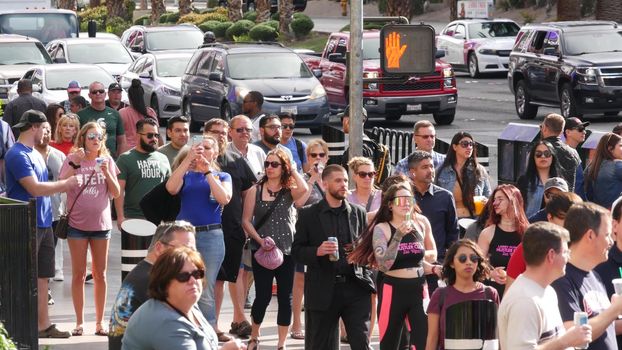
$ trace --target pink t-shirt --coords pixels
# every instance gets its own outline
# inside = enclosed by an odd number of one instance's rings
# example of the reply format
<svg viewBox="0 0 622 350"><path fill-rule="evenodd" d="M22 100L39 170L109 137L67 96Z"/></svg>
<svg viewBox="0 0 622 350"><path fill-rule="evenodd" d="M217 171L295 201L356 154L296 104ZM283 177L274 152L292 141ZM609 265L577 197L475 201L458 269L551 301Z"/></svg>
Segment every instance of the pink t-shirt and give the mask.
<svg viewBox="0 0 622 350"><path fill-rule="evenodd" d="M128 106L123 108L119 112L124 126L127 145L127 149L122 152L134 148L136 144L136 123L145 117L132 107ZM157 113L151 108L147 107L148 116L154 119L158 123Z"/></svg>
<svg viewBox="0 0 622 350"><path fill-rule="evenodd" d="M78 179L78 186L73 188L67 192L67 197L66 208L69 210L78 197L69 218L69 225L74 228L84 231L102 231L112 229L112 224L110 204L111 197L107 187L106 181L102 172L95 172L90 181L82 193L77 197L82 188L95 169L96 161L82 160L80 168L76 169L75 173ZM107 157L109 166L111 173L119 175L119 171L114 161L111 157ZM69 168L68 162L71 158L67 157L61 169L61 177Z"/></svg>

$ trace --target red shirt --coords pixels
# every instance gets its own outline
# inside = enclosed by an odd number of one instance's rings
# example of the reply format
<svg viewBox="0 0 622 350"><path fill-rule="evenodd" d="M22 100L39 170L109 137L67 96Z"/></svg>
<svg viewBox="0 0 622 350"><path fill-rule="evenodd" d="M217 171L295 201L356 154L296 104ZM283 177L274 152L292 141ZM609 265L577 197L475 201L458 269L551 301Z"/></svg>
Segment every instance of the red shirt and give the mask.
<svg viewBox="0 0 622 350"><path fill-rule="evenodd" d="M53 141L50 141L50 146L51 146L59 150L65 154L65 156L67 156L74 145L74 143L73 142L69 142L63 141L63 142L59 144Z"/></svg>
<svg viewBox="0 0 622 350"><path fill-rule="evenodd" d="M506 269L507 275L512 278L515 279L522 273L526 270L526 265L525 260L523 254L523 247L521 242L515 250L512 255L509 261L508 265Z"/></svg>

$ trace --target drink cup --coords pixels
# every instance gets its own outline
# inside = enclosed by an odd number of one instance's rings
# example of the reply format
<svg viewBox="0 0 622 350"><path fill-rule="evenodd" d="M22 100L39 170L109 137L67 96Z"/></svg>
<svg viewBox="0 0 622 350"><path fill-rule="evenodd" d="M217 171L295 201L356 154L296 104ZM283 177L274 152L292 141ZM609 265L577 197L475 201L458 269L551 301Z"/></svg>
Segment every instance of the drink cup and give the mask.
<svg viewBox="0 0 622 350"><path fill-rule="evenodd" d="M588 316L586 312L575 312L574 315L574 323L577 327L588 324ZM589 343L588 343L581 346L575 347L575 349L588 349Z"/></svg>
<svg viewBox="0 0 622 350"><path fill-rule="evenodd" d="M622 278L615 278L617 279L613 279L612 282L615 292L618 295L622 295Z"/></svg>
<svg viewBox="0 0 622 350"><path fill-rule="evenodd" d="M329 255L329 260L335 262L339 260L339 251L338 248L335 252ZM328 237L327 241L334 242L338 245L338 241L336 237Z"/></svg>
<svg viewBox="0 0 622 350"><path fill-rule="evenodd" d="M483 211L487 201L487 197L483 196L475 196L473 197L474 203L475 215L480 215Z"/></svg>
<svg viewBox="0 0 622 350"><path fill-rule="evenodd" d="M98 157L95 159L96 163L95 169L97 172L101 172L101 165L103 164L104 160L104 158L100 157Z"/></svg>

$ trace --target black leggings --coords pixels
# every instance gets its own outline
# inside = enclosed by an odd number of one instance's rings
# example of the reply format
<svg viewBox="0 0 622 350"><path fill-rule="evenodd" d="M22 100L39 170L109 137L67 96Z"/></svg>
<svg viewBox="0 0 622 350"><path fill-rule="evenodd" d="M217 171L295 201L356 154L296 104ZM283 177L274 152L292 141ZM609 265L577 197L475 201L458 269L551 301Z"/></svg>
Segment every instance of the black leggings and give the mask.
<svg viewBox="0 0 622 350"><path fill-rule="evenodd" d="M417 350L425 349L427 333L427 316L424 309L423 302L423 296L428 297L427 286L425 282L425 278L398 278L385 275L379 280L378 291L378 318L380 345L380 350L396 350L399 348L404 322L410 331L410 337L408 343L408 350L414 345Z"/></svg>
<svg viewBox="0 0 622 350"><path fill-rule="evenodd" d="M271 270L265 268L256 262L254 255L255 251L253 251L252 258L252 267L253 271L256 296L251 309L251 317L254 323L261 324L264 318L266 310L272 297L272 283L274 278L276 278L278 307L277 318L277 324L280 326L289 326L291 322L292 310L292 294L295 263L290 255L284 255L283 263L278 268Z"/></svg>

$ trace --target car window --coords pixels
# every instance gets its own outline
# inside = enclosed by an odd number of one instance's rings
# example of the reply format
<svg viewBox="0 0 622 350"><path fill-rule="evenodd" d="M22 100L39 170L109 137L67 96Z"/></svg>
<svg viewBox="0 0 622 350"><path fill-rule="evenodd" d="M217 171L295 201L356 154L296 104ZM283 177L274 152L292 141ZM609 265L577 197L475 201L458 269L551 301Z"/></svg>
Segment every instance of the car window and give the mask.
<svg viewBox="0 0 622 350"><path fill-rule="evenodd" d="M26 72L22 78L23 79L31 79L32 75L34 74L34 70L30 70Z"/></svg>
<svg viewBox="0 0 622 350"><path fill-rule="evenodd" d="M51 63L49 55L43 46L37 42L32 41L30 42L8 42L0 44L0 65L29 64L42 64Z"/></svg>
<svg viewBox="0 0 622 350"><path fill-rule="evenodd" d="M529 47L529 52L538 53L542 53L545 38L548 33L547 31L540 30L535 33L532 42L531 40L531 44Z"/></svg>
<svg viewBox="0 0 622 350"><path fill-rule="evenodd" d="M154 65L153 58L151 57L147 57L144 65L141 69L140 71L141 73L150 72L153 70L153 63Z"/></svg>
<svg viewBox="0 0 622 350"><path fill-rule="evenodd" d="M482 38L505 37L513 37L517 35L520 29L518 25L513 22L496 22L493 21L489 22L477 22L469 24L469 38Z"/></svg>
<svg viewBox="0 0 622 350"><path fill-rule="evenodd" d="M443 34L449 36L453 36L455 32L456 28L456 25L454 24L449 26L444 30Z"/></svg>
<svg viewBox="0 0 622 350"><path fill-rule="evenodd" d="M343 38L340 38L337 42L337 47L336 45L335 53L339 53L345 56L347 52L347 39Z"/></svg>
<svg viewBox="0 0 622 350"><path fill-rule="evenodd" d="M38 70L35 70L33 75L31 81L33 85L36 84L41 85L42 81L42 74L41 70L37 69Z"/></svg>
<svg viewBox="0 0 622 350"><path fill-rule="evenodd" d="M199 29L195 30L186 30L160 31L148 32L146 35L146 46L148 51L170 50L191 49L195 49L203 43L203 33Z"/></svg>
<svg viewBox="0 0 622 350"><path fill-rule="evenodd" d="M208 52L205 56L205 58L200 62L198 67L197 70L197 75L208 76L210 72L213 57L214 53L212 52Z"/></svg>
<svg viewBox="0 0 622 350"><path fill-rule="evenodd" d="M224 63L223 56L221 53L217 53L214 55L212 67L211 71L213 72L224 73Z"/></svg>
<svg viewBox="0 0 622 350"><path fill-rule="evenodd" d="M88 85L92 82L97 81L101 82L104 86L108 86L112 83L117 81L108 73L99 67L94 68L83 68L67 70L63 69L59 69L47 70L45 73L45 83L48 90L66 90L68 81L68 76L70 76L72 80L76 80L80 82L83 89L88 88Z"/></svg>
<svg viewBox="0 0 622 350"><path fill-rule="evenodd" d="M454 36L461 35L462 35L463 38L466 38L466 30L464 25L462 24L458 24L456 27L456 31L454 35Z"/></svg>
<svg viewBox="0 0 622 350"><path fill-rule="evenodd" d="M122 44L114 41L100 40L92 42L76 42L68 43L67 52L68 59L71 63L100 64L108 63L113 64L126 64L132 62L132 57Z"/></svg>
<svg viewBox="0 0 622 350"><path fill-rule="evenodd" d="M333 53L336 47L337 42L337 38L331 38L328 42L327 44L326 51L328 54Z"/></svg>
<svg viewBox="0 0 622 350"><path fill-rule="evenodd" d="M622 31L618 30L607 30L605 31L586 31L566 33L562 41L562 47L565 54L572 55L579 55L587 53L616 52L622 52Z"/></svg>
<svg viewBox="0 0 622 350"><path fill-rule="evenodd" d="M201 62L204 57L204 51L196 51L191 58L187 66L186 67L185 74L193 75L196 74L198 64Z"/></svg>
<svg viewBox="0 0 622 350"><path fill-rule="evenodd" d="M279 79L302 78L309 78L313 76L306 65L298 55L292 52L287 53L281 52L273 53L245 54L231 54L226 57L229 76L233 79Z"/></svg>
<svg viewBox="0 0 622 350"><path fill-rule="evenodd" d="M518 34L514 44L513 51L524 51L527 47L529 42L529 38L532 31L530 30L523 30Z"/></svg>
<svg viewBox="0 0 622 350"><path fill-rule="evenodd" d="M543 54L548 55L559 55L560 52L559 47L559 39L560 41L559 35L560 34L555 31L550 31L547 35L544 42L543 47Z"/></svg>
<svg viewBox="0 0 622 350"><path fill-rule="evenodd" d="M141 70L145 62L146 58L146 56L142 56L132 64L128 70L134 73L136 73L138 74Z"/></svg>
<svg viewBox="0 0 622 350"><path fill-rule="evenodd" d="M65 59L65 50L63 45L59 44L54 56L54 58L61 58Z"/></svg>
<svg viewBox="0 0 622 350"><path fill-rule="evenodd" d="M364 38L363 41L363 60L378 59L380 59L380 40L377 39L379 38Z"/></svg>
<svg viewBox="0 0 622 350"><path fill-rule="evenodd" d="M184 57L165 58L161 58L157 59L156 63L157 71L158 76L163 77L180 77L182 76L190 58L189 54L188 56Z"/></svg>

